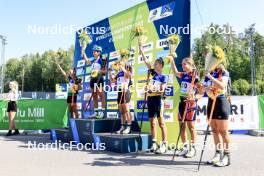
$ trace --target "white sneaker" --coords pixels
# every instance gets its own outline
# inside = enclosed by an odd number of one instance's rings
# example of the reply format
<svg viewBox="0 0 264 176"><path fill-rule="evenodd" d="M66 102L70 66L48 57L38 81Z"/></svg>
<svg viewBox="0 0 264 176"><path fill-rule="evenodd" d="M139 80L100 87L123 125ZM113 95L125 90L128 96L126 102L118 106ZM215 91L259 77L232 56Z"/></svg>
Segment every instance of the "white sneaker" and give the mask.
<svg viewBox="0 0 264 176"><path fill-rule="evenodd" d="M221 160L218 161L214 163L213 162L214 166L221 167L229 166L230 164L230 155L228 155L224 154Z"/></svg>
<svg viewBox="0 0 264 176"><path fill-rule="evenodd" d="M146 152L152 152L152 153L157 151L158 147L155 141L154 144L153 142L151 148Z"/></svg>
<svg viewBox="0 0 264 176"><path fill-rule="evenodd" d="M124 129L125 131L125 125L121 125L121 127L118 131L114 132L117 134L121 134L123 131Z"/></svg>
<svg viewBox="0 0 264 176"><path fill-rule="evenodd" d="M176 149L175 156L179 156L178 155L181 151L181 149Z"/></svg>
<svg viewBox="0 0 264 176"><path fill-rule="evenodd" d="M98 114L99 113L95 111L92 115L88 116L91 118L95 118Z"/></svg>
<svg viewBox="0 0 264 176"><path fill-rule="evenodd" d="M131 127L129 125L120 133L125 134L130 134L131 132Z"/></svg>
<svg viewBox="0 0 264 176"><path fill-rule="evenodd" d="M104 112L102 111L100 111L97 117L98 118L102 119L103 117L104 119Z"/></svg>
<svg viewBox="0 0 264 176"><path fill-rule="evenodd" d="M191 158L195 157L196 153L196 149L195 146L191 146L190 150L187 152L188 153L183 156L186 158Z"/></svg>
<svg viewBox="0 0 264 176"><path fill-rule="evenodd" d="M163 142L160 147L155 153L158 154L165 154L167 151L167 146L165 142Z"/></svg>
<svg viewBox="0 0 264 176"><path fill-rule="evenodd" d="M185 143L182 149L177 153L176 152L176 156L185 156L188 152L188 143Z"/></svg>
<svg viewBox="0 0 264 176"><path fill-rule="evenodd" d="M176 152L176 156L185 156L188 152L188 150L186 149L181 149L177 154Z"/></svg>
<svg viewBox="0 0 264 176"><path fill-rule="evenodd" d="M222 153L220 151L216 151L215 155L214 156L211 160L211 161L206 162L209 164L214 164L220 161L222 156Z"/></svg>

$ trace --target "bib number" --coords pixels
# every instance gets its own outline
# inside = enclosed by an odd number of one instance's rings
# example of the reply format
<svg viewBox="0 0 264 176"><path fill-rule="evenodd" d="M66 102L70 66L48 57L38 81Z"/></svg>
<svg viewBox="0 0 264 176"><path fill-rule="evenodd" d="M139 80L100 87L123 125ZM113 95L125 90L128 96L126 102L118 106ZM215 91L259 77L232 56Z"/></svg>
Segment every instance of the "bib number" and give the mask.
<svg viewBox="0 0 264 176"><path fill-rule="evenodd" d="M189 93L188 92L191 86L191 84L187 82L182 82L181 85L181 92L185 93Z"/></svg>

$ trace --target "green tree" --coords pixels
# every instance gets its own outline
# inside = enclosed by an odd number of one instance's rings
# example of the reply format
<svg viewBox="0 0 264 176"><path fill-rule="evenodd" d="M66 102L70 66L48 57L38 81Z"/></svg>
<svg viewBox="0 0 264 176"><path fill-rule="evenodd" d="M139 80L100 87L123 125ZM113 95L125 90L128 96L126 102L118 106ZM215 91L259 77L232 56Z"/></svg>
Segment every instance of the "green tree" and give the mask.
<svg viewBox="0 0 264 176"><path fill-rule="evenodd" d="M248 95L250 91L251 86L250 85L247 80L243 79L239 79L235 81L234 80L232 87L232 92L233 90L234 94L239 95Z"/></svg>
<svg viewBox="0 0 264 176"><path fill-rule="evenodd" d="M33 54L25 55L20 58L12 58L8 60L5 66L5 91L8 91L8 83L13 80L16 80L19 84L19 89L25 91L44 91L51 92L55 91L55 84L59 83L63 83L68 82L58 69L54 61L58 59L62 61L62 66L65 71L69 70L71 68L73 61L74 47L72 46L67 50L59 49L55 51L47 51L42 54L37 53Z"/></svg>
<svg viewBox="0 0 264 176"><path fill-rule="evenodd" d="M264 81L261 80L257 80L256 85L257 94L259 95L263 95L264 93Z"/></svg>
<svg viewBox="0 0 264 176"><path fill-rule="evenodd" d="M231 26L228 24L221 26L212 23L208 28L208 30L203 33L201 37L194 40L193 51L193 57L198 68L203 74L204 70L205 55L207 51L206 46L211 45L217 45L223 48L225 48L227 60L226 66L228 71L230 72L231 79L233 83L240 79L246 80L249 84L251 81L251 69L249 53L249 34L247 30L244 31L244 37L242 38L238 37L234 32ZM257 80L264 81L264 72L262 71L264 68L264 37L258 33L256 33L253 35L256 66L256 76ZM240 91L233 91L233 94L240 95ZM214 31L219 31L216 33L211 33ZM259 94L262 91L258 91ZM257 88L260 90L262 88ZM248 94L250 93L248 90ZM247 89L247 87L244 88Z"/></svg>

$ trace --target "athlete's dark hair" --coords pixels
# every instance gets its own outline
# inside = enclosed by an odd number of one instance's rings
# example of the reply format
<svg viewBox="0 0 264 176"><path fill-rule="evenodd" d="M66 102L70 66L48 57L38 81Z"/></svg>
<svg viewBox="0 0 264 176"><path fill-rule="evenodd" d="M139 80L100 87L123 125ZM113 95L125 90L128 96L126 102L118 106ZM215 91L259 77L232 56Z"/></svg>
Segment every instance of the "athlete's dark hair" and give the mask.
<svg viewBox="0 0 264 176"><path fill-rule="evenodd" d="M73 73L72 77L71 75L72 79L76 79L77 81L78 76L77 78L76 72L76 68L74 66L72 69Z"/></svg>
<svg viewBox="0 0 264 176"><path fill-rule="evenodd" d="M162 57L160 57L156 60L162 65L162 69L164 66L164 62Z"/></svg>

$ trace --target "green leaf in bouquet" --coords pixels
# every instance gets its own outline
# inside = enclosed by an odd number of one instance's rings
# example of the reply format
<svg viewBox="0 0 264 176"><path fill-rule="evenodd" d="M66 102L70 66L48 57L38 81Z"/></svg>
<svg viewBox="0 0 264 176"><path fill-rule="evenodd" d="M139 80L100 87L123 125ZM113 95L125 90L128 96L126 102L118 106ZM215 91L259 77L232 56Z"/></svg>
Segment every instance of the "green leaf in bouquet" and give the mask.
<svg viewBox="0 0 264 176"><path fill-rule="evenodd" d="M92 42L92 40L88 34L84 31L80 34L79 35L79 41L81 46L84 47L85 47Z"/></svg>

